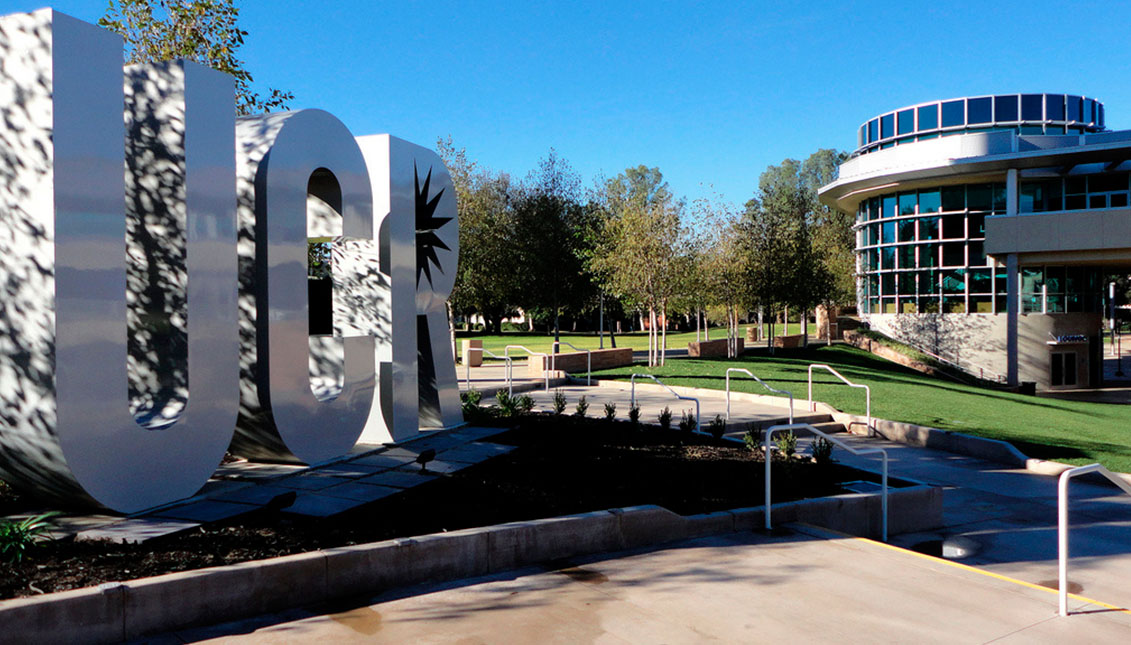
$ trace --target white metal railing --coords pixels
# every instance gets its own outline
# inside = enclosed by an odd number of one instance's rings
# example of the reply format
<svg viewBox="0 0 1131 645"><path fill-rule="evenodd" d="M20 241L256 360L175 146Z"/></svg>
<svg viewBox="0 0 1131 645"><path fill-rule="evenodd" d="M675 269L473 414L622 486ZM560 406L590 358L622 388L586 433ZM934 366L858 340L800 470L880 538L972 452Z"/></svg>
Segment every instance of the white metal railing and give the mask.
<svg viewBox="0 0 1131 645"><path fill-rule="evenodd" d="M808 398L810 411L816 411L816 403L813 399L812 384L813 386L813 368L820 368L828 371L850 387L864 389L866 394L866 420L868 432L872 433L872 421L870 403L870 387L866 385L857 384L850 381L830 366L826 364L810 364L808 368Z"/></svg>
<svg viewBox="0 0 1131 645"><path fill-rule="evenodd" d="M508 391L508 394L513 394L512 374L512 359L508 356L499 356L483 348L469 347L465 353L465 357L472 352L479 352L496 359L501 359L505 361L505 372ZM465 381L468 391L471 389L471 361L467 359L465 367L466 370Z"/></svg>
<svg viewBox="0 0 1131 645"><path fill-rule="evenodd" d="M518 349L527 352L531 357L540 356L544 358L548 357L547 353L535 352L524 346L520 345L507 345L504 349L504 353L505 357L510 358L509 353L511 349ZM545 391L548 392L549 390L550 372L545 370L545 365L543 365L543 372L545 380Z"/></svg>
<svg viewBox="0 0 1131 645"><path fill-rule="evenodd" d="M791 392L774 388L770 386L748 370L743 368L728 368L725 373L726 381L726 419L730 420L731 404L730 375L733 372L739 372L744 373L752 378L768 390L775 393L787 395L789 398L789 422L791 425L794 421L794 403L793 396Z"/></svg>
<svg viewBox="0 0 1131 645"><path fill-rule="evenodd" d="M887 543L888 533L888 458L886 450L881 448L855 448L831 435L824 433L810 424L804 423L771 426L766 430L764 438L764 468L765 500L764 504L765 528L768 530L772 528L771 521L772 510L771 501L771 438L774 432L801 429L805 429L824 438L856 455L862 455L879 453L882 457L882 507L882 540Z"/></svg>
<svg viewBox="0 0 1131 645"><path fill-rule="evenodd" d="M556 371L556 357L558 354L558 345L565 345L579 352L584 351L587 355L587 385L591 385L591 350L578 348L572 344L565 341L554 341L552 345L552 358L551 369Z"/></svg>
<svg viewBox="0 0 1131 645"><path fill-rule="evenodd" d="M696 408L696 425L695 432L701 433L701 425L700 402L698 398L681 395L652 375L648 374L633 373L630 379L631 388L630 393L630 409L635 408L635 380L638 375L650 379L662 387L678 399L683 400L694 401Z"/></svg>
<svg viewBox="0 0 1131 645"><path fill-rule="evenodd" d="M1059 579L1058 583L1059 591L1059 616L1068 616L1067 601L1067 564L1069 553L1069 543L1068 534L1069 524L1068 501L1068 484L1071 478L1094 472L1100 473L1131 496L1131 484L1114 474L1098 463L1072 468L1061 473L1058 483L1058 549Z"/></svg>

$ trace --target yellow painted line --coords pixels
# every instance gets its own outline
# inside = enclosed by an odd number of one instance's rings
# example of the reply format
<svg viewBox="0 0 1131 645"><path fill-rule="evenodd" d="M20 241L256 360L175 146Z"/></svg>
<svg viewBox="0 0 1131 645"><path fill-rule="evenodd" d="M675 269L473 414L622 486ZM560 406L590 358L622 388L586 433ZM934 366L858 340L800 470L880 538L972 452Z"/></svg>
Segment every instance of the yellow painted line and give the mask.
<svg viewBox="0 0 1131 645"><path fill-rule="evenodd" d="M948 565L963 570L979 574L1025 587L1058 595L1058 590L999 574L972 566L925 554L901 547L870 539L851 535L839 531L813 526L816 530L842 536L844 538L871 544L934 562ZM1131 614L1131 610L1076 594L1068 593L1068 598L1124 613Z"/></svg>

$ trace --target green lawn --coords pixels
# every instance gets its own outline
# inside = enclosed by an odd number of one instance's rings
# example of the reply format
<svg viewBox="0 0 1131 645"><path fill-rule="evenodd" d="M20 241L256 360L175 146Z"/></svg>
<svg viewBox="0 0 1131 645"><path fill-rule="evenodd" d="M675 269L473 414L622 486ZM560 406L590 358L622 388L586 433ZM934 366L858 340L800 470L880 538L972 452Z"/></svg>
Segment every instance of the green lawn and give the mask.
<svg viewBox="0 0 1131 645"><path fill-rule="evenodd" d="M502 356L506 345L522 345L536 352L548 353L553 339L552 335L540 333L526 333L507 332L498 335L462 334L457 335L457 342L465 338L483 340L483 349ZM583 349L599 349L599 339L595 333L561 333L561 340ZM646 332L637 332L629 334L616 334L617 347L631 347L635 350L647 351L648 337ZM667 336L667 349L687 349L688 342L696 341L696 332L681 333L669 332ZM711 340L725 338L725 328L711 328ZM800 323L789 323L790 333L800 333ZM774 327L777 335L783 335L783 325L779 324ZM604 341L605 348L611 348L610 338L606 335ZM564 344L559 351L568 352L574 351ZM815 335L816 329L811 325L810 333ZM744 335L747 324L740 327ZM526 355L519 350L518 355Z"/></svg>
<svg viewBox="0 0 1131 645"><path fill-rule="evenodd" d="M872 391L872 416L1009 441L1031 457L1081 464L1099 461L1112 470L1131 472L1131 406L1117 404L1076 402L1006 393L935 379L843 344L806 350L778 351L777 356L759 355L733 360L679 359L651 372L668 384L725 390L725 370L729 367L744 367L778 389L792 391L796 399L807 398L807 365L816 362L829 364L854 382L869 385ZM863 391L840 384L830 373L814 372L814 398L847 412L863 415L865 410ZM625 378L634 371L643 372L648 368L639 365L594 373L603 378ZM770 393L750 379L732 379L733 390L766 394Z"/></svg>

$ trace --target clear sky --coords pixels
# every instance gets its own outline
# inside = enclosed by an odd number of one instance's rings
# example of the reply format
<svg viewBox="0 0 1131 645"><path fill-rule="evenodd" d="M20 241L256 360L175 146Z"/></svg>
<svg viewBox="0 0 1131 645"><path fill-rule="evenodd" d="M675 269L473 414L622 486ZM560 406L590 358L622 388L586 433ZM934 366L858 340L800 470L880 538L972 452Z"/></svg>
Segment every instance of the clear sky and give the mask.
<svg viewBox="0 0 1131 645"><path fill-rule="evenodd" d="M676 193L693 199L714 190L738 205L752 197L761 170L788 157L803 158L820 147L852 148L858 124L881 112L922 101L997 92L1069 92L1095 97L1106 103L1108 128L1131 128L1131 4L1121 0L1102 2L796 2L540 2L324 0L246 0L240 2L242 27L250 33L241 54L260 89L271 85L295 93L294 108L318 107L336 114L355 134L389 133L429 147L447 134L481 164L522 177L553 147L572 164L589 186L598 175L612 176L631 165L659 166ZM67 0L51 6L92 23L103 13L107 0ZM47 4L42 1L0 0L0 13L31 10Z"/></svg>

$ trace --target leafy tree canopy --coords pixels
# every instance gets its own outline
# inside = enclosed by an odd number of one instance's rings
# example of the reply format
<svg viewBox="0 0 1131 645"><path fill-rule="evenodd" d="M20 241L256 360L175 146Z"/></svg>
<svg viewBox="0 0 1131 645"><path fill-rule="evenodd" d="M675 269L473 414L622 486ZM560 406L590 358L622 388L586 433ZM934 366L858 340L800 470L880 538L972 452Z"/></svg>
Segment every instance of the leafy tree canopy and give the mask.
<svg viewBox="0 0 1131 645"><path fill-rule="evenodd" d="M231 75L235 78L238 114L244 115L286 109L288 101L293 100L293 94L270 88L268 96L262 97L250 88L253 78L237 55L247 33L238 27L238 9L234 5L234 0L109 0L105 15L97 21L99 25L124 37L127 63L156 62L181 58L194 61Z"/></svg>

